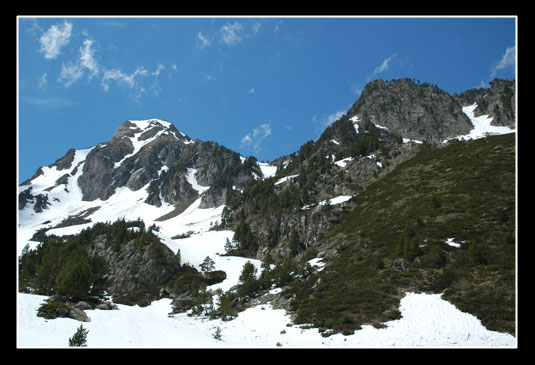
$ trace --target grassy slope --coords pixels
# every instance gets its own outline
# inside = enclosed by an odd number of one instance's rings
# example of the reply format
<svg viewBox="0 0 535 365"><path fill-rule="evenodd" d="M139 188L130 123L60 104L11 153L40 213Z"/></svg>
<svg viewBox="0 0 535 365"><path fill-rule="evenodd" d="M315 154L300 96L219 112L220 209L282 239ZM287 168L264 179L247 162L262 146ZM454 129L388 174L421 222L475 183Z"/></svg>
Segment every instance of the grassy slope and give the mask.
<svg viewBox="0 0 535 365"><path fill-rule="evenodd" d="M442 148L424 146L419 154L376 181L360 194L354 207L330 233L326 238L338 251L337 258L323 271L293 285L288 294L295 295L293 307L296 311L298 321L332 329L336 332L350 333L364 323L379 326L381 322L400 317L397 307L404 292L409 290L444 293L444 297L462 310L476 315L488 329L515 333L515 134L510 134L467 142L455 142ZM406 270L394 270L393 263L402 257L407 265ZM446 238L454 238L461 248L445 245Z"/></svg>

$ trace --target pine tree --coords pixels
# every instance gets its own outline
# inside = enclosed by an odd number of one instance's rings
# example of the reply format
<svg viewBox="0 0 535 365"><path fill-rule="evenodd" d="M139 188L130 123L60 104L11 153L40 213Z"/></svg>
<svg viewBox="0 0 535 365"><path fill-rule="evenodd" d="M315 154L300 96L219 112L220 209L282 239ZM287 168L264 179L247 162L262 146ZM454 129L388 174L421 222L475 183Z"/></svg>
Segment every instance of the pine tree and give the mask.
<svg viewBox="0 0 535 365"><path fill-rule="evenodd" d="M229 239L227 238L226 237L226 242L224 248L226 253L229 254L233 249L233 247Z"/></svg>
<svg viewBox="0 0 535 365"><path fill-rule="evenodd" d="M176 256L176 260L178 264L178 266L181 266L182 262L181 264L181 253L180 249L178 249L175 258Z"/></svg>
<svg viewBox="0 0 535 365"><path fill-rule="evenodd" d="M292 226L290 236L289 242L288 246L292 255L292 256L296 256L302 249L302 244L299 237L298 233L294 226Z"/></svg>
<svg viewBox="0 0 535 365"><path fill-rule="evenodd" d="M73 336L74 337L69 338L69 346L72 347L87 347L86 340L87 342L87 335L89 331L86 328L85 330L81 324Z"/></svg>
<svg viewBox="0 0 535 365"><path fill-rule="evenodd" d="M238 288L238 294L241 296L247 296L255 292L259 288L259 283L256 278L257 268L248 260L244 265L241 273L239 278L240 284Z"/></svg>
<svg viewBox="0 0 535 365"><path fill-rule="evenodd" d="M215 262L208 256L204 259L203 263L201 263L200 268L202 272L210 272L214 270L215 266Z"/></svg>
<svg viewBox="0 0 535 365"><path fill-rule="evenodd" d="M222 339L221 330L219 326L217 326L215 331L213 335L213 338L219 341L223 340Z"/></svg>

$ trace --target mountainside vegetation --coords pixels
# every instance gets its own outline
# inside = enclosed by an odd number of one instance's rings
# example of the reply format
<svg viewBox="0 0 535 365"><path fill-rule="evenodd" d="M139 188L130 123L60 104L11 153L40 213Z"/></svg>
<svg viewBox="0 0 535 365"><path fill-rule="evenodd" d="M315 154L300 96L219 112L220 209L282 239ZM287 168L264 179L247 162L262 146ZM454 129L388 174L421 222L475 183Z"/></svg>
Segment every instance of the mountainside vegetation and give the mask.
<svg viewBox="0 0 535 365"><path fill-rule="evenodd" d="M413 158L401 164L391 172L368 186L352 203L352 209L342 215L340 223L333 227L323 239L336 248L337 254L323 271L293 282L285 296L293 297L292 308L296 313L296 321L347 333L359 328L363 323L376 325L399 316L396 306L405 291L418 291L444 293L444 298L462 310L476 315L486 327L493 330L514 333L515 323L515 134L510 134L466 142L454 142L443 148L426 146ZM448 238L461 246L455 247L447 244Z"/></svg>

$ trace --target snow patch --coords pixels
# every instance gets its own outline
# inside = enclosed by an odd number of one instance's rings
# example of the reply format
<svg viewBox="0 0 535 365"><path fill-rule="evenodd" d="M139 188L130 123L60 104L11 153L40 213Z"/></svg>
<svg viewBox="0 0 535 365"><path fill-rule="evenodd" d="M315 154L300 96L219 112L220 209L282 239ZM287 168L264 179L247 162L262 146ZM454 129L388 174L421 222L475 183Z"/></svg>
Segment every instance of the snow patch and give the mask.
<svg viewBox="0 0 535 365"><path fill-rule="evenodd" d="M203 186L199 185L197 181L195 176L198 170L193 168L188 168L187 171L186 176L186 180L192 185L193 189L197 191L200 195L206 191L211 187L207 186Z"/></svg>
<svg viewBox="0 0 535 365"><path fill-rule="evenodd" d="M461 246L461 244L454 242L455 238L449 238L444 242L448 245L453 247L460 248Z"/></svg>
<svg viewBox="0 0 535 365"><path fill-rule="evenodd" d="M353 157L349 157L347 158L346 158L339 160L335 162L334 163L338 166L344 168L346 167L347 163L355 159Z"/></svg>
<svg viewBox="0 0 535 365"><path fill-rule="evenodd" d="M491 123L493 118L486 115L482 115L478 117L475 117L475 110L478 106L477 103L471 104L473 105L463 107L462 110L469 118L473 126L473 128L468 134L447 139L442 142L445 143L452 139L464 140L477 139L483 138L487 135L499 135L504 134L515 133L517 129L513 129L505 126L492 126Z"/></svg>
<svg viewBox="0 0 535 365"><path fill-rule="evenodd" d="M318 205L320 206L329 205L337 205L345 202L354 197L352 196L348 196L342 195L334 198L321 201L317 204L312 204L304 206L300 209L305 210L306 210Z"/></svg>
<svg viewBox="0 0 535 365"><path fill-rule="evenodd" d="M353 125L357 134L359 133L359 127L358 122L360 122L361 118L357 115L354 116L348 119L353 122Z"/></svg>
<svg viewBox="0 0 535 365"><path fill-rule="evenodd" d="M325 268L325 264L322 260L322 258L315 258L308 261L307 261L312 267L316 267L318 272L323 270Z"/></svg>
<svg viewBox="0 0 535 365"><path fill-rule="evenodd" d="M387 127L376 124L374 124L377 128L385 130L389 131L388 130L388 128Z"/></svg>
<svg viewBox="0 0 535 365"><path fill-rule="evenodd" d="M277 166L270 165L269 163L259 162L258 165L261 170L264 177L265 178L269 178L275 176L277 171Z"/></svg>
<svg viewBox="0 0 535 365"><path fill-rule="evenodd" d="M290 175L282 178L276 181L274 185L278 185L287 182L287 181L299 176L298 174L294 175Z"/></svg>
<svg viewBox="0 0 535 365"><path fill-rule="evenodd" d="M404 144L406 143L410 143L423 144L423 142L421 141L407 138L403 138L402 140Z"/></svg>

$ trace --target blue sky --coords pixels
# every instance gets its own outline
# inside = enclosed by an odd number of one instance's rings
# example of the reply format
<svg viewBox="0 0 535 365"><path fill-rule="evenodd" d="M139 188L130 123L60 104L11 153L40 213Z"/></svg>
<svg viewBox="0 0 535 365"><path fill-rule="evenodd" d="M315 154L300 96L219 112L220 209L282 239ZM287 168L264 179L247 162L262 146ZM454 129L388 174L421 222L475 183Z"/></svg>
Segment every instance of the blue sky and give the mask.
<svg viewBox="0 0 535 365"><path fill-rule="evenodd" d="M326 127L347 111L357 99L367 83L378 78L388 80L407 77L434 84L452 94L478 87L488 87L488 82L496 78L514 79L516 68L516 17L468 18L405 17L401 18L321 17L176 17L169 18L88 17L19 17L18 22L18 143L19 183L30 177L39 167L48 165L64 155L69 148L82 149L110 140L115 130L126 120L157 118L167 120L192 138L217 142L246 156L253 155L260 160L270 161L298 150L303 143L316 139Z"/></svg>

